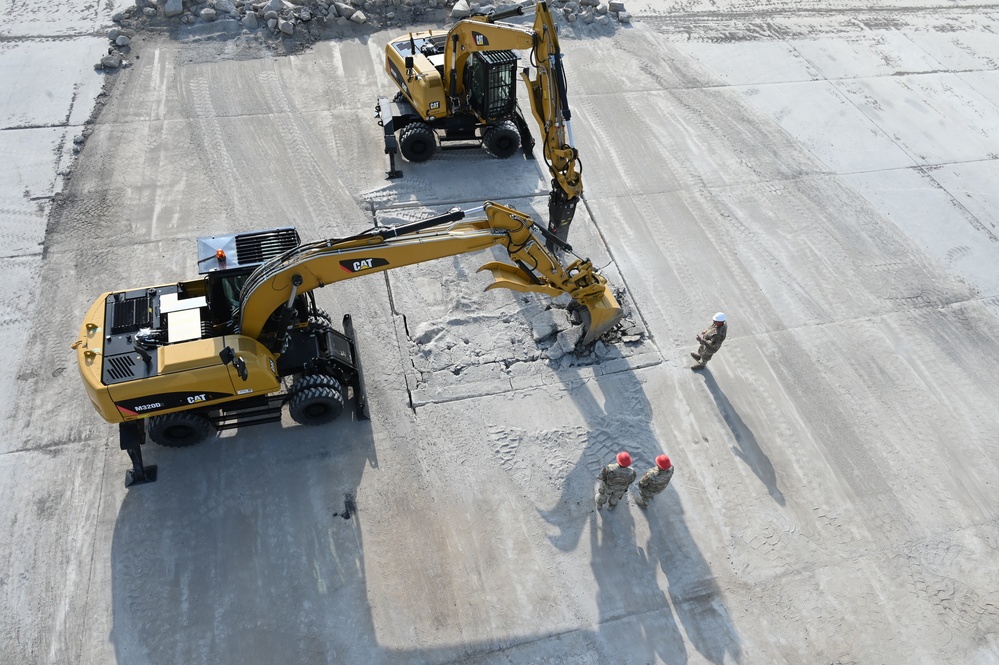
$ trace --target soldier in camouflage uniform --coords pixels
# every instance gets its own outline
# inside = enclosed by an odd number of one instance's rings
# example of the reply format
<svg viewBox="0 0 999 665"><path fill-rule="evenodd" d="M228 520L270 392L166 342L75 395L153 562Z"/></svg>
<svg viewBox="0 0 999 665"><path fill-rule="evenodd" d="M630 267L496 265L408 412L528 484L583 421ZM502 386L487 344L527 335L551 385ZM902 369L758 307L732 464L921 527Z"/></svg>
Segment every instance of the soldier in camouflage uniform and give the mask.
<svg viewBox="0 0 999 665"><path fill-rule="evenodd" d="M700 345L698 352L690 354L698 362L690 367L695 370L704 368L709 359L719 350L727 335L727 331L726 314L719 312L714 315L712 325L696 337Z"/></svg>
<svg viewBox="0 0 999 665"><path fill-rule="evenodd" d="M637 474L631 467L632 461L629 453L622 451L617 456L617 463L611 463L602 469L599 476L600 484L596 501L598 509L602 508L605 503L609 503L610 509L614 508L627 491Z"/></svg>
<svg viewBox="0 0 999 665"><path fill-rule="evenodd" d="M673 475L674 469L670 459L667 455L659 455L656 459L656 466L647 471L638 484L641 496L635 503L642 508L646 508L654 496L664 491L669 484Z"/></svg>

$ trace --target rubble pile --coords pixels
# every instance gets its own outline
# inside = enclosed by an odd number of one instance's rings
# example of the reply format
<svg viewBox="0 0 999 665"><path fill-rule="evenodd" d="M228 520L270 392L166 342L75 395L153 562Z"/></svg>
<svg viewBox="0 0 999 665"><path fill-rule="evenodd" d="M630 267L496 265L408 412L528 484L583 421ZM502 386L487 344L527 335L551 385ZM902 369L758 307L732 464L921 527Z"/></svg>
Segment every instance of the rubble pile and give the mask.
<svg viewBox="0 0 999 665"><path fill-rule="evenodd" d="M114 22L125 28L137 30L149 25L171 25L175 23L190 25L214 24L218 31L231 33L256 32L279 39L292 38L309 41L329 36L328 29L334 28L341 30L366 26L373 29L427 23L450 23L477 13L486 13L498 7L464 0L297 0L136 0L135 5L113 15ZM621 0L550 0L549 5L555 17L578 27L589 26L611 29L615 24L631 22ZM120 49L127 46L130 36L122 30L117 32L111 39L112 47L101 63L101 67L114 68L125 64Z"/></svg>

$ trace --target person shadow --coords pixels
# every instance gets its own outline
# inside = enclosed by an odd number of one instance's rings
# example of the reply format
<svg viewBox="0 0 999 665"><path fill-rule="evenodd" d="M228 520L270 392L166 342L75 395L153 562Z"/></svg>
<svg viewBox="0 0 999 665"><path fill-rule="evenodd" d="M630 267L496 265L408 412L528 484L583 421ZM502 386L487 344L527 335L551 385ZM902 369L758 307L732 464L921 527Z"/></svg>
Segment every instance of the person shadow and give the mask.
<svg viewBox="0 0 999 665"><path fill-rule="evenodd" d="M599 470L624 448L632 454L639 477L649 468L643 465L664 452L652 425L652 409L643 384L634 371L595 376L595 386L573 383L570 372L561 373L567 391L587 421L587 434L580 455L562 483L562 494L553 507L538 512L556 530L548 538L557 549L567 552L577 549L584 533L588 532L599 614L599 634L608 645L628 644L628 651L637 650L629 662L685 663L689 660L684 634L702 658L716 664L741 660L741 640L727 613L723 596L710 565L691 536L674 488L655 498L645 513L651 534L644 549L636 544L634 513L635 484L614 510L595 511L594 501ZM667 599L657 567L664 573L669 586Z"/></svg>
<svg viewBox="0 0 999 665"><path fill-rule="evenodd" d="M740 638L726 609L723 592L688 527L681 499L673 487L668 488L652 499L642 515L649 521L650 534L645 551L653 566L658 565L668 581L667 587L670 601L685 630L687 638L698 653L711 663L718 665L731 661L740 662Z"/></svg>
<svg viewBox="0 0 999 665"><path fill-rule="evenodd" d="M747 426L720 387L710 370L706 369L700 373L724 421L730 430L738 446L731 449L747 465L766 487L769 494L781 507L786 505L785 497L779 487L775 469L770 459L763 450L751 429Z"/></svg>
<svg viewBox="0 0 999 665"><path fill-rule="evenodd" d="M599 631L610 644L628 644L628 663L658 662L682 664L689 661L683 636L657 579L655 560L650 559L648 551L637 545L633 518L628 509L627 496L612 513L604 514L604 520L592 513L588 522L592 572L597 585L597 603L600 614Z"/></svg>

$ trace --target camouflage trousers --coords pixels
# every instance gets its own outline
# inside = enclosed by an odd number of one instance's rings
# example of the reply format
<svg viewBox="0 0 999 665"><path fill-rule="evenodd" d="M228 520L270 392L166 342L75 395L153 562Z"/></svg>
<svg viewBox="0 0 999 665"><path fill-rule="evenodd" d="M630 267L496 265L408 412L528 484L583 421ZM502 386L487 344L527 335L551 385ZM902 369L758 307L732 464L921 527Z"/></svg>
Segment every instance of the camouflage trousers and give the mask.
<svg viewBox="0 0 999 665"><path fill-rule="evenodd" d="M713 357L714 353L707 348L704 344L701 344L697 353L700 357L699 364L705 364Z"/></svg>
<svg viewBox="0 0 999 665"><path fill-rule="evenodd" d="M614 507L626 493L628 488L627 487L619 489L608 487L601 485L598 490L598 496L596 502L598 507L602 507L605 503L609 503L610 507Z"/></svg>
<svg viewBox="0 0 999 665"><path fill-rule="evenodd" d="M648 505L648 503L659 493L657 492L644 489L646 488L639 487L640 494L640 498L636 502L638 505L643 507Z"/></svg>

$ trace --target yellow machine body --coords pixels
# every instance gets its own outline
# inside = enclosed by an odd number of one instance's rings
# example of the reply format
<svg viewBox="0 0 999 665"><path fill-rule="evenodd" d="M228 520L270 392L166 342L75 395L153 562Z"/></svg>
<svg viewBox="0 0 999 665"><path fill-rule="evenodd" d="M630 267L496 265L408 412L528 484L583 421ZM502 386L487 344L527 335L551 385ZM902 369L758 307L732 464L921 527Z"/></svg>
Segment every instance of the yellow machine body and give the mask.
<svg viewBox="0 0 999 665"><path fill-rule="evenodd" d="M275 356L256 340L244 335L228 335L161 346L157 351L155 371L152 376L138 380L106 385L103 381L103 343L105 327L105 303L112 293L105 293L92 304L80 329L79 343L75 345L79 367L86 391L96 410L108 422L116 423L179 411L206 407L274 392L280 389ZM223 364L219 354L227 347L232 348L246 364L248 378L243 382L234 366ZM137 351L131 361L138 365L144 362L143 356Z"/></svg>
<svg viewBox="0 0 999 665"><path fill-rule="evenodd" d="M104 293L89 308L73 346L87 395L102 418L119 425L121 446L134 461L128 483L153 482L156 470L143 465L140 448L147 434L160 445L179 447L196 444L215 430L279 421L286 403L293 419L305 425L322 424L340 416L350 387L359 419L369 417L352 319L344 316L344 333L332 328L328 314L316 307L311 291L347 279L498 246L505 249L514 264L492 261L481 267L495 278L489 286L552 296L568 293L583 310L584 343L592 342L616 324L623 314L608 285L587 260L576 260L565 267L534 233L531 217L499 204L488 202L474 211L455 210L428 219L392 227L376 227L353 236L300 244L296 230L288 228L199 239L199 264L206 279ZM466 213L482 211L484 218L465 220ZM248 262L232 261L232 254L254 257ZM286 392L284 378L294 379Z"/></svg>

